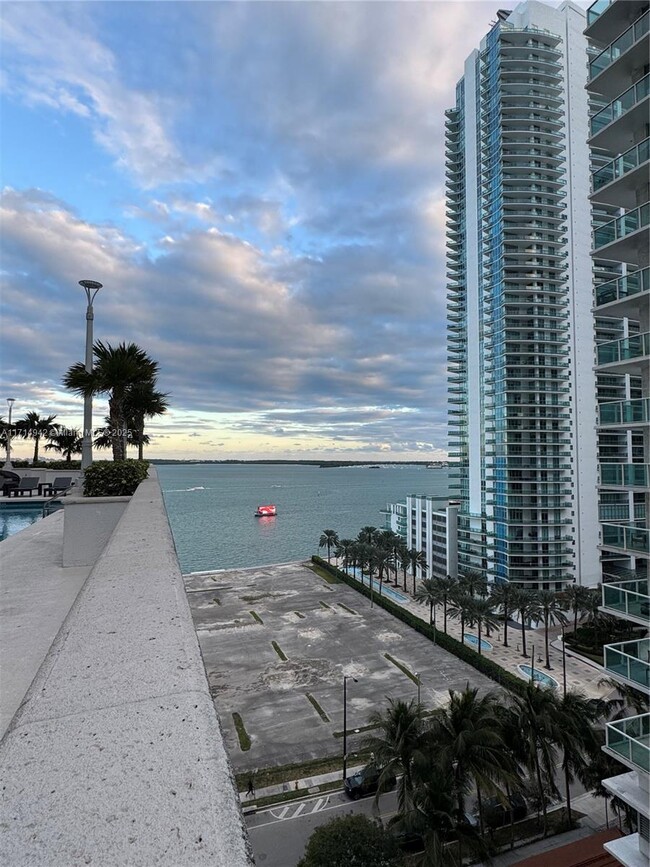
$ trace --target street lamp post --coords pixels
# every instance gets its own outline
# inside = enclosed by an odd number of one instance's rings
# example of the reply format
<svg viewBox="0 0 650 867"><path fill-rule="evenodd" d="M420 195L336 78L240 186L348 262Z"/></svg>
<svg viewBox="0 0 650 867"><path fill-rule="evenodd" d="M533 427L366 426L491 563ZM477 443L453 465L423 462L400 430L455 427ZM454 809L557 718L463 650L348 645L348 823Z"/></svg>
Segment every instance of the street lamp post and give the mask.
<svg viewBox="0 0 650 867"><path fill-rule="evenodd" d="M565 629L564 624L561 624L562 632L562 655L563 677L563 694L566 699L567 693L566 668L566 659L565 636Z"/></svg>
<svg viewBox="0 0 650 867"><path fill-rule="evenodd" d="M11 455L12 412L12 410L15 399L13 398L7 398L8 410L8 423L6 435L6 460L4 466L5 470L12 470Z"/></svg>
<svg viewBox="0 0 650 867"><path fill-rule="evenodd" d="M86 326L85 369L90 374L93 368L93 322L94 318L93 301L103 284L92 280L82 280L78 282L85 290L87 299ZM92 395L88 394L84 398L84 423L81 467L82 471L88 468L92 462Z"/></svg>
<svg viewBox="0 0 650 867"><path fill-rule="evenodd" d="M415 672L415 676L417 680L417 702L419 708L421 701L421 679L420 674L419 672Z"/></svg>
<svg viewBox="0 0 650 867"><path fill-rule="evenodd" d="M347 774L347 680L351 679L356 683L357 679L353 677L344 675L343 680L343 781L345 781Z"/></svg>

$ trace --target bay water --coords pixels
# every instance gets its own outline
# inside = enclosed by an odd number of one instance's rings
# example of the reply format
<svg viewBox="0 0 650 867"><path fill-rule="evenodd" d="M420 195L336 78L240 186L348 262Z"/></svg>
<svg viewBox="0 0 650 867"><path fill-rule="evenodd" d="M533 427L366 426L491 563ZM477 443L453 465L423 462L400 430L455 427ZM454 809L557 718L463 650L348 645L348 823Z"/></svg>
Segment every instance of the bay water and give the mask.
<svg viewBox="0 0 650 867"><path fill-rule="evenodd" d="M252 567L305 559L318 552L319 539L325 529L334 529L341 538L354 538L363 526L384 527L384 517L380 511L387 503L403 501L408 493L446 497L448 493L448 472L447 468L431 469L416 465L371 467L323 467L299 465L226 464L157 465L157 471L183 573L216 569ZM254 515L257 505L276 504L278 516L259 518Z"/></svg>

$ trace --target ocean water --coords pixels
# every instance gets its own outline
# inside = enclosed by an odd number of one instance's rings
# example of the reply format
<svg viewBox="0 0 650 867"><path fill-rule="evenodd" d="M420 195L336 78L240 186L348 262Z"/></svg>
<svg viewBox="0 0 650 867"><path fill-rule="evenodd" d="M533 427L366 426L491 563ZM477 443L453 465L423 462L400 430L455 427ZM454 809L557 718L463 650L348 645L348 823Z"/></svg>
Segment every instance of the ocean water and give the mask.
<svg viewBox="0 0 650 867"><path fill-rule="evenodd" d="M215 569L249 567L300 560L318 552L318 543L323 529L334 529L341 538L354 538L363 526L383 527L384 517L379 511L388 503L402 500L410 493L446 496L448 489L448 470L413 466L372 469L368 467L322 468L310 466L237 464L233 465L157 465L157 469L182 570L188 572ZM257 518L253 514L259 504L277 505L277 517Z"/></svg>

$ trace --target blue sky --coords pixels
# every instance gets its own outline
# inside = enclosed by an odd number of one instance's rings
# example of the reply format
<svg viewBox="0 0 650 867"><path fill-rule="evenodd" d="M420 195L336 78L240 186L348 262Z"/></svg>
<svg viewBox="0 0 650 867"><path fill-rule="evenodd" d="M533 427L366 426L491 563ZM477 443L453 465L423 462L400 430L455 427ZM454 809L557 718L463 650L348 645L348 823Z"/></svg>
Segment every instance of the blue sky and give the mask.
<svg viewBox="0 0 650 867"><path fill-rule="evenodd" d="M82 404L59 387L64 370L84 355L85 301L77 280L90 277L105 284L95 304L95 337L109 342L136 341L161 363L160 387L169 392L173 411L151 427L153 457L253 458L262 457L423 460L446 456L446 388L444 234L444 109L451 106L465 56L478 44L502 4L494 2L254 2L4 2L2 15L2 397L16 397L15 415L35 410L81 426ZM96 424L105 414L105 401L96 401Z"/></svg>

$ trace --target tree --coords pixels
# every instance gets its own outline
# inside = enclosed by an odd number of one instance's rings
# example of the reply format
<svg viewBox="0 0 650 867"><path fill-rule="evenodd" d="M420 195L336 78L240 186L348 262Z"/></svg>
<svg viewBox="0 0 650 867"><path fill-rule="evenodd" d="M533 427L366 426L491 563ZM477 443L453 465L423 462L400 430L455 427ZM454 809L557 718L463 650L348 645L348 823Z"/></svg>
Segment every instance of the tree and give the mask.
<svg viewBox="0 0 650 867"><path fill-rule="evenodd" d="M124 460L126 456L126 444L128 425L129 390L138 384L147 383L154 387L158 371L158 363L151 359L144 350L133 343L128 344L122 343L115 347L98 341L93 346L94 366L91 373L87 372L82 362L77 362L68 369L63 378L63 386L81 397L108 394L108 402L114 460Z"/></svg>
<svg viewBox="0 0 650 867"><path fill-rule="evenodd" d="M335 530L327 529L322 532L319 543L319 548L327 547L328 564L331 562L331 548L337 546L339 541L338 535Z"/></svg>
<svg viewBox="0 0 650 867"><path fill-rule="evenodd" d="M431 625L433 621L433 607L440 602L440 591L437 580L426 579L421 582L414 595L414 599L419 603L425 603L429 605L430 618L429 623Z"/></svg>
<svg viewBox="0 0 650 867"><path fill-rule="evenodd" d="M49 441L45 446L45 450L52 450L61 454L68 464L71 464L72 454L82 454L83 439L77 430L61 430L55 433L50 434Z"/></svg>
<svg viewBox="0 0 650 867"><path fill-rule="evenodd" d="M39 458L39 445L42 438L49 438L50 434L56 432L59 427L53 423L57 415L52 415L45 417L40 416L37 412L30 411L20 420L16 424L16 430L19 436L23 435L23 438L32 438L34 441L33 465L37 463Z"/></svg>
<svg viewBox="0 0 650 867"><path fill-rule="evenodd" d="M111 421L109 417L104 417L105 426L101 428L94 429L93 447L100 449L112 449L113 445L113 438L112 434ZM129 424L127 429L126 442L127 447L138 445L135 438L135 429ZM146 445L149 440L147 435L143 433L143 438Z"/></svg>
<svg viewBox="0 0 650 867"><path fill-rule="evenodd" d="M568 610L571 610L574 616L573 632L575 637L579 617L585 610L585 604L588 594L588 589L580 585L573 584L566 587L561 594Z"/></svg>
<svg viewBox="0 0 650 867"><path fill-rule="evenodd" d="M464 593L461 585L456 585L453 592L448 609L450 618L460 621L461 631L461 643L464 643L466 621L470 615L473 599L466 593Z"/></svg>
<svg viewBox="0 0 650 867"><path fill-rule="evenodd" d="M478 640L478 654L482 655L481 643L482 629L484 626L488 629L498 627L499 619L495 612L493 603L490 599L476 598L472 598L467 612L471 620L477 622Z"/></svg>
<svg viewBox="0 0 650 867"><path fill-rule="evenodd" d="M515 767L510 756L501 731L498 707L501 700L496 692L489 692L479 698L477 689L468 686L462 691L450 690L450 700L448 706L437 710L432 720L431 737L443 765L452 768L454 772L458 813L460 817L465 816L465 796L470 789L472 781L476 785L480 827L483 832L482 801L483 792L499 795L503 795L501 787L505 780L516 780Z"/></svg>
<svg viewBox="0 0 650 867"><path fill-rule="evenodd" d="M413 579L413 595L415 595L416 589L416 578L418 570L423 574L426 572L427 566L426 556L424 552L415 548L411 548L408 552L409 560L409 565L412 571Z"/></svg>
<svg viewBox="0 0 650 867"><path fill-rule="evenodd" d="M483 575L479 570L469 569L465 569L459 574L458 583L462 588L465 593L472 597L477 596L485 596L487 593L487 583Z"/></svg>
<svg viewBox="0 0 650 867"><path fill-rule="evenodd" d="M379 593L381 596L383 583L384 574L392 562L392 550L378 547L377 547L373 549L371 557L373 571L376 570L377 576L379 579Z"/></svg>
<svg viewBox="0 0 650 867"><path fill-rule="evenodd" d="M132 430L133 443L138 445L138 459L143 460L143 446L149 443L149 437L144 434L145 418L150 419L165 413L169 407L168 394L156 390L153 382L143 381L134 384L128 390L125 405L125 410L128 422L128 428Z"/></svg>
<svg viewBox="0 0 650 867"><path fill-rule="evenodd" d="M549 626L558 623L566 623L567 619L564 613L564 606L563 601L559 595L550 591L539 591L537 594L537 600L542 618L544 623L545 633L545 652L546 660L545 667L550 670L549 643L549 635L548 637Z"/></svg>
<svg viewBox="0 0 650 867"><path fill-rule="evenodd" d="M547 796L553 797L559 794L554 777L557 754L556 746L560 740L561 734L558 728L557 700L552 690L537 686L531 681L526 687L522 695L511 695L511 711L513 715L513 728L521 733L522 741L521 747L525 764L531 777L535 782L542 808L544 823L544 837L548 832L547 811Z"/></svg>
<svg viewBox="0 0 650 867"><path fill-rule="evenodd" d="M448 606L449 602L453 597L454 592L458 582L448 574L445 579L438 579L438 583L440 594L440 598L443 605L443 628L446 635L447 632L447 622Z"/></svg>
<svg viewBox="0 0 650 867"><path fill-rule="evenodd" d="M414 760L423 747L425 728L420 705L413 701L406 702L390 698L386 711L374 711L369 717L369 724L375 728L375 733L366 737L363 745L374 753L374 764L381 769L377 798L386 790L388 784L394 777L398 777L397 792L398 812L403 813L412 807L412 800L414 784L413 769Z"/></svg>
<svg viewBox="0 0 650 867"><path fill-rule="evenodd" d="M376 527L370 526L364 526L359 532L357 537L358 541L370 545L374 545L376 541L376 535L378 531Z"/></svg>
<svg viewBox="0 0 650 867"><path fill-rule="evenodd" d="M298 867L349 867L353 864L357 867L398 867L402 862L402 856L397 843L393 836L364 815L350 815L333 819L316 829L308 841L304 857L298 863Z"/></svg>
<svg viewBox="0 0 650 867"><path fill-rule="evenodd" d="M353 557L353 549L355 544L354 540L348 539L337 540L335 555L336 557L342 560L343 569L346 570Z"/></svg>
<svg viewBox="0 0 650 867"><path fill-rule="evenodd" d="M533 591L518 589L514 597L513 610L519 614L521 622L522 636L522 649L524 658L528 658L526 643L526 622L532 619L538 619L540 615L539 602L538 604L536 593Z"/></svg>
<svg viewBox="0 0 650 867"><path fill-rule="evenodd" d="M514 609L514 604L517 588L509 582L502 582L493 587L490 597L495 605L501 609L504 626L504 635L503 646L508 647L507 635L508 621L510 615Z"/></svg>

